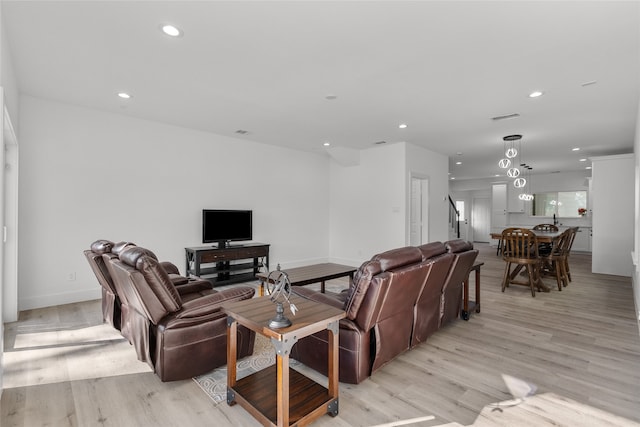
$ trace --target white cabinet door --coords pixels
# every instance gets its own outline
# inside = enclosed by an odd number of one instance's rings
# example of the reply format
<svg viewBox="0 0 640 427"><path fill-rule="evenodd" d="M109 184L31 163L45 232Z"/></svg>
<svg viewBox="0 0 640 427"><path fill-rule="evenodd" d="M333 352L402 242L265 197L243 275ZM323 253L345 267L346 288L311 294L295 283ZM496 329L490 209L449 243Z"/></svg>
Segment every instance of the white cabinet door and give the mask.
<svg viewBox="0 0 640 427"><path fill-rule="evenodd" d="M515 213L524 213L525 209L525 202L519 199L519 195L521 190L514 187L512 183L508 184L507 195L508 195L507 202L507 208L508 212Z"/></svg>
<svg viewBox="0 0 640 427"><path fill-rule="evenodd" d="M591 252L591 243L590 245L591 237L591 227L580 227L576 233L576 234L571 251Z"/></svg>
<svg viewBox="0 0 640 427"><path fill-rule="evenodd" d="M506 227L507 201L507 191L506 184L494 184L492 187L492 205L491 228L491 232L501 232Z"/></svg>

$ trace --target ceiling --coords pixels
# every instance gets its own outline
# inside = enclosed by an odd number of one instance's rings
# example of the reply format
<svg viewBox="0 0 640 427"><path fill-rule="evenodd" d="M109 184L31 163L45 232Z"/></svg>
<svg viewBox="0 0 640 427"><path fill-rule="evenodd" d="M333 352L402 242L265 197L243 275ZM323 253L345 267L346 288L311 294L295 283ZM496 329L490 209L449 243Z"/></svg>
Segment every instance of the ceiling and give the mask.
<svg viewBox="0 0 640 427"><path fill-rule="evenodd" d="M603 1L494 1L372 1L254 1L104 1L3 1L2 8L3 23L21 93L243 139L318 152L325 152L324 141L338 148L366 149L381 141L388 143L405 141L449 156L451 177L458 179L488 178L504 172L497 165L502 153L504 135L521 134L521 161L533 167L532 173L584 170L588 163L579 158L632 152L640 93L640 2ZM159 31L162 23L172 23L184 31L181 37L171 38ZM133 97L124 101L115 94L128 91ZM545 93L536 99L527 96L536 89ZM519 118L491 120L517 112Z"/></svg>

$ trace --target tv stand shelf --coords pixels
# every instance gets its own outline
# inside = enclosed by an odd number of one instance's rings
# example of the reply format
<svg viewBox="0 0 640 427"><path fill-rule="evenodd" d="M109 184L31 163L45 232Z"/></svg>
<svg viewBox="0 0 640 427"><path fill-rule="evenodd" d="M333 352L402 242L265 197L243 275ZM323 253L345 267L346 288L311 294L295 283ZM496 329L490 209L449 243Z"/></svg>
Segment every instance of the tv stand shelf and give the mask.
<svg viewBox="0 0 640 427"><path fill-rule="evenodd" d="M261 265L260 258L264 258L264 263L268 271L269 263L269 244L259 243L248 243L239 245L233 245L222 248L207 246L185 248L186 254L186 275L194 275L210 281L214 286L218 286L251 280L255 278Z"/></svg>

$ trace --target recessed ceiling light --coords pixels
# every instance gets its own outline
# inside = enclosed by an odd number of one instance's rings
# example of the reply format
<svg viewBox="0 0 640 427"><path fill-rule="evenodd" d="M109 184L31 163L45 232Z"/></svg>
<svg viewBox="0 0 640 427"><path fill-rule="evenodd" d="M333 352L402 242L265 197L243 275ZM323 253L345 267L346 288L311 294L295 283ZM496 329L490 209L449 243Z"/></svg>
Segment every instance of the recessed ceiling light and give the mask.
<svg viewBox="0 0 640 427"><path fill-rule="evenodd" d="M130 99L132 96L129 94L125 92L120 92L117 94L119 98L126 99Z"/></svg>
<svg viewBox="0 0 640 427"><path fill-rule="evenodd" d="M541 91L535 91L529 94L530 99L531 98L534 98L542 96L545 93Z"/></svg>
<svg viewBox="0 0 640 427"><path fill-rule="evenodd" d="M592 169L592 167L591 166L587 166L587 167L584 168L588 170Z"/></svg>
<svg viewBox="0 0 640 427"><path fill-rule="evenodd" d="M330 146L330 142L325 142L324 141L323 146L327 147Z"/></svg>
<svg viewBox="0 0 640 427"><path fill-rule="evenodd" d="M493 176L497 177L500 177L500 174L496 174Z"/></svg>
<svg viewBox="0 0 640 427"><path fill-rule="evenodd" d="M165 24L161 25L161 30L167 35L173 37L178 37L182 35L183 33L180 29L170 24Z"/></svg>
<svg viewBox="0 0 640 427"><path fill-rule="evenodd" d="M407 128L407 124L403 123L401 125L400 123L398 127L401 129L403 129Z"/></svg>
<svg viewBox="0 0 640 427"><path fill-rule="evenodd" d="M454 164L458 165L461 165L462 163L463 162L459 161Z"/></svg>
<svg viewBox="0 0 640 427"><path fill-rule="evenodd" d="M580 148L579 147L576 147L572 148L572 151L580 151Z"/></svg>
<svg viewBox="0 0 640 427"><path fill-rule="evenodd" d="M449 178L452 180L453 180L457 179L454 177Z"/></svg>
<svg viewBox="0 0 640 427"><path fill-rule="evenodd" d="M585 162L588 160L586 158L582 158L578 160L581 162Z"/></svg>

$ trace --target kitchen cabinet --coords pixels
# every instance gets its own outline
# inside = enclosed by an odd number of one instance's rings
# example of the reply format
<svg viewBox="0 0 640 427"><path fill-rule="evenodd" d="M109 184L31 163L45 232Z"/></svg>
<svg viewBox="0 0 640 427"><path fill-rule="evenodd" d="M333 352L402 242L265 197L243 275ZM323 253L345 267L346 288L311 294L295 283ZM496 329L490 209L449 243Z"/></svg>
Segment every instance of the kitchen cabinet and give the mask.
<svg viewBox="0 0 640 427"><path fill-rule="evenodd" d="M592 231L591 227L580 227L576 233L572 248L572 251L591 252L591 231Z"/></svg>
<svg viewBox="0 0 640 427"><path fill-rule="evenodd" d="M525 201L518 199L522 189L515 188L511 182L507 186L507 211L510 213L525 213Z"/></svg>
<svg viewBox="0 0 640 427"><path fill-rule="evenodd" d="M494 184L492 187L492 204L491 227L491 232L501 232L506 227L507 221L507 184Z"/></svg>

